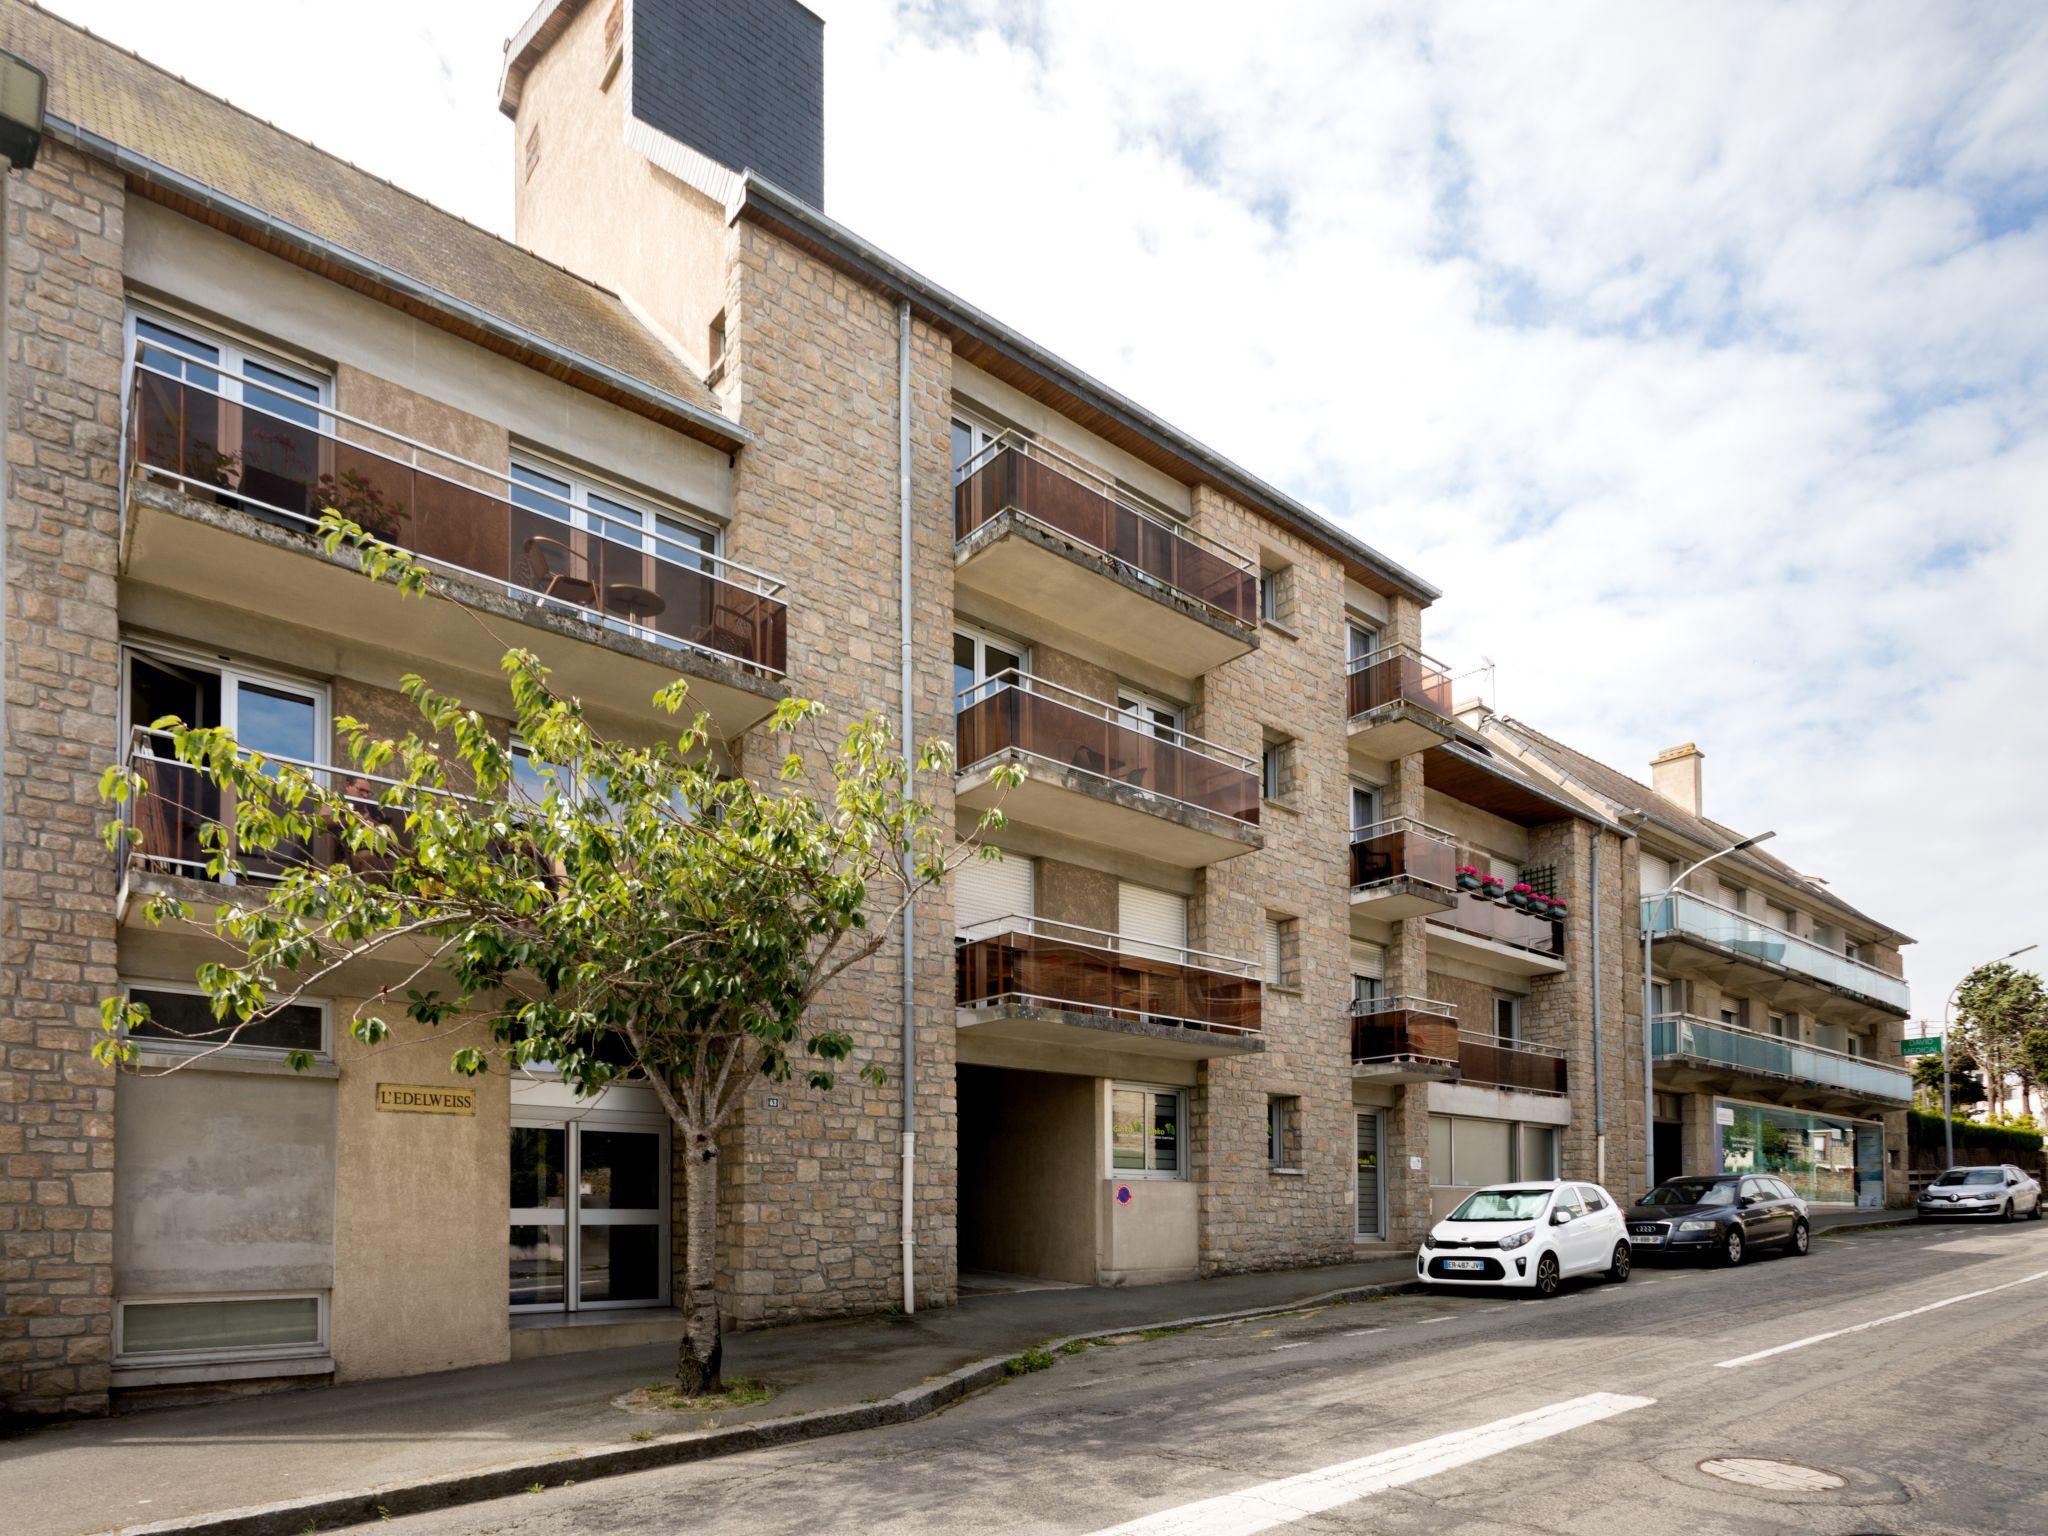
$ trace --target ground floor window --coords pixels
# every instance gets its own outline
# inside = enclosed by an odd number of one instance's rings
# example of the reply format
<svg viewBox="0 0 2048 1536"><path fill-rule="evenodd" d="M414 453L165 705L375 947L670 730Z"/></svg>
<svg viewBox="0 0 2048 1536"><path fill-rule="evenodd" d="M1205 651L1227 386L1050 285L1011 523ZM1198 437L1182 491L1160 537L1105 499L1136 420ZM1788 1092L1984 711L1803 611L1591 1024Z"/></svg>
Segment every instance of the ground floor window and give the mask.
<svg viewBox="0 0 2048 1536"><path fill-rule="evenodd" d="M1385 1238L1385 1196L1383 1166L1384 1138L1384 1115L1379 1110L1363 1110L1356 1114L1356 1133L1355 1238L1364 1242Z"/></svg>
<svg viewBox="0 0 2048 1536"><path fill-rule="evenodd" d="M1429 1116L1430 1181L1432 1185L1473 1187L1522 1179L1557 1178L1558 1127L1548 1125L1433 1114Z"/></svg>
<svg viewBox="0 0 2048 1536"><path fill-rule="evenodd" d="M1110 1157L1112 1172L1121 1176L1175 1178L1186 1177L1185 1140L1185 1094L1181 1089L1118 1083L1110 1091Z"/></svg>
<svg viewBox="0 0 2048 1536"><path fill-rule="evenodd" d="M1714 1105L1719 1170L1727 1173L1770 1173L1786 1181L1800 1197L1810 1202L1877 1207L1884 1205L1884 1134L1879 1124L1782 1107L1718 1099Z"/></svg>
<svg viewBox="0 0 2048 1536"><path fill-rule="evenodd" d="M326 1348L326 1305L323 1293L186 1298L142 1298L122 1300L118 1309L117 1356L123 1365L252 1359L323 1353Z"/></svg>

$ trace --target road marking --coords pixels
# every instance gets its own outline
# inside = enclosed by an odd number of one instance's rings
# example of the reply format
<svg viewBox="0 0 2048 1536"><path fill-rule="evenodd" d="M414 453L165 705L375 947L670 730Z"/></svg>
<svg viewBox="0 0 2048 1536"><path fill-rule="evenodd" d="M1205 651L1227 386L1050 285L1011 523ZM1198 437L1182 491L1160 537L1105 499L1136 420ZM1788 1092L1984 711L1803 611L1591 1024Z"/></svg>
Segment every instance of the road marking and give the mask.
<svg viewBox="0 0 2048 1536"><path fill-rule="evenodd" d="M1835 1330L1822 1333L1717 1363L1717 1368L1734 1368L1839 1337L1872 1329L2018 1286L2048 1278L2048 1270L2042 1270L2013 1281L1961 1294L1922 1306Z"/></svg>
<svg viewBox="0 0 2048 1536"><path fill-rule="evenodd" d="M1168 1509L1097 1532L1094 1536L1248 1536L1346 1505L1380 1491L1401 1486L1654 1403L1654 1399L1597 1392L1501 1420L1220 1496Z"/></svg>
<svg viewBox="0 0 2048 1536"><path fill-rule="evenodd" d="M1385 1327L1369 1327L1347 1332L1344 1337L1361 1337L1386 1331Z"/></svg>
<svg viewBox="0 0 2048 1536"><path fill-rule="evenodd" d="M1304 1347L1309 1341L1299 1341L1301 1342L1289 1343L1272 1347L1272 1352L1276 1352Z"/></svg>

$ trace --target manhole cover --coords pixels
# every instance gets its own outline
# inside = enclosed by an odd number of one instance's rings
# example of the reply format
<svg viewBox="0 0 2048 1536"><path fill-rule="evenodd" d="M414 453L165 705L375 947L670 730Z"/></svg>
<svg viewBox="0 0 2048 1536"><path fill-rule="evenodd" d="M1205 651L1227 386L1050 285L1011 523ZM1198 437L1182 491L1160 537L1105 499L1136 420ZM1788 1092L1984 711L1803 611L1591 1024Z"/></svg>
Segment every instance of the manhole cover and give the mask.
<svg viewBox="0 0 2048 1536"><path fill-rule="evenodd" d="M1777 1492L1820 1493L1845 1487L1847 1479L1826 1470L1789 1462L1758 1458L1714 1458L1698 1463L1700 1472L1725 1481Z"/></svg>

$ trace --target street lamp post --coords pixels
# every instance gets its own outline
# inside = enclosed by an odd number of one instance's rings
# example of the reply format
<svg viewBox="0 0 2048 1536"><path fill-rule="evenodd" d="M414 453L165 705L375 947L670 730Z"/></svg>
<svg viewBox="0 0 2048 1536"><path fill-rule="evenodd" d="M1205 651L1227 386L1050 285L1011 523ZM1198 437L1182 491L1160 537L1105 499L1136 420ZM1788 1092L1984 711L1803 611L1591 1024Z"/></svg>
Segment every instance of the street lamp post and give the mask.
<svg viewBox="0 0 2048 1536"><path fill-rule="evenodd" d="M1767 831L1744 839L1695 862L1684 870L1656 896L1646 898L1642 920L1643 956L1644 1122L1645 1139L1644 1192L1655 1187L1654 1166L1653 992L1651 959L1653 932L1648 916L1650 903L1670 898L1693 873L1711 862L1755 846L1775 836L1775 831Z"/></svg>
<svg viewBox="0 0 2048 1536"><path fill-rule="evenodd" d="M1974 967L1958 979L1945 1000L1942 1030L1942 1103L1945 1145L1945 1167L1954 1167L1952 1114L1951 1110L1949 1040L1951 1010L1960 986L1978 969L2010 960L2038 948L2038 943L2031 943ZM2022 1110L2026 1108L2022 1094Z"/></svg>

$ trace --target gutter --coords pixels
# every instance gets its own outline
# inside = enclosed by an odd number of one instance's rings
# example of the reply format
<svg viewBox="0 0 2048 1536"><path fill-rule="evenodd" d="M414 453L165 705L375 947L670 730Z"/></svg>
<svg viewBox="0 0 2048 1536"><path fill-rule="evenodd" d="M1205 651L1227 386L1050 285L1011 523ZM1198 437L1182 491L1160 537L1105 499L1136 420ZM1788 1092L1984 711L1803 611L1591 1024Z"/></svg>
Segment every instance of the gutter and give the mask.
<svg viewBox="0 0 2048 1536"><path fill-rule="evenodd" d="M183 197L218 214L464 322L571 371L599 381L642 404L684 419L716 437L732 451L753 442L753 434L724 416L657 389L632 376L540 336L497 315L286 222L73 123L53 117L46 121L50 136L80 152L113 165L137 179Z"/></svg>
<svg viewBox="0 0 2048 1536"><path fill-rule="evenodd" d="M1235 495L1266 512L1298 534L1371 571L1402 593L1425 605L1443 596L1439 589L1323 518L1320 514L1168 424L1107 385L1095 379L874 247L848 228L749 170L725 212L729 224L749 209L779 219L824 246L876 284L915 301L935 322L970 336L1063 386L1089 405L1207 473Z"/></svg>

